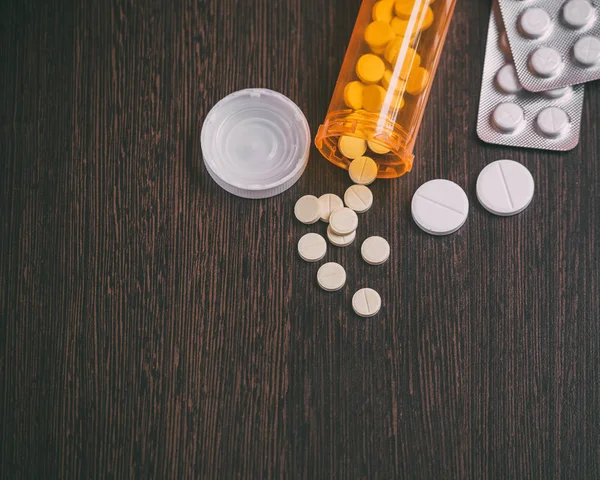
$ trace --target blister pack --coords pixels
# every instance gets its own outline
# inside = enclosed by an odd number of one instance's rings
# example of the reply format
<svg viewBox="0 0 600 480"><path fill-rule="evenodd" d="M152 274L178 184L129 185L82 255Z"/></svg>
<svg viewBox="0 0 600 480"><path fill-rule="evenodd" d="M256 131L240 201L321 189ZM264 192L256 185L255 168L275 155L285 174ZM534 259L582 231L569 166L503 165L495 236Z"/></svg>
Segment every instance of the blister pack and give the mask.
<svg viewBox="0 0 600 480"><path fill-rule="evenodd" d="M565 151L573 149L579 141L584 95L584 85L571 86L538 93L530 92L524 89L519 81L509 48L501 19L496 11L492 9L487 42L478 119L477 132L480 139L488 143L538 149Z"/></svg>
<svg viewBox="0 0 600 480"><path fill-rule="evenodd" d="M578 84L600 79L600 0L498 0L519 78L524 88L530 91L537 92Z"/></svg>

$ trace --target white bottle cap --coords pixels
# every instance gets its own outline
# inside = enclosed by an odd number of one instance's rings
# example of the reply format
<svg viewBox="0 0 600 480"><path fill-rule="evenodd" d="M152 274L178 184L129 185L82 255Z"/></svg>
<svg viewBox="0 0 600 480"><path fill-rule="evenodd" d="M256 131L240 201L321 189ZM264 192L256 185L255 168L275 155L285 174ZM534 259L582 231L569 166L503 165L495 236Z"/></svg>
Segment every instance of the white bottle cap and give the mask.
<svg viewBox="0 0 600 480"><path fill-rule="evenodd" d="M240 197L257 199L271 197L284 192L297 182L303 173L308 162L311 138L308 123L300 108L290 99L279 93L265 89L247 89L230 94L215 105L206 117L201 134L201 147L206 168L213 179L225 190Z"/></svg>

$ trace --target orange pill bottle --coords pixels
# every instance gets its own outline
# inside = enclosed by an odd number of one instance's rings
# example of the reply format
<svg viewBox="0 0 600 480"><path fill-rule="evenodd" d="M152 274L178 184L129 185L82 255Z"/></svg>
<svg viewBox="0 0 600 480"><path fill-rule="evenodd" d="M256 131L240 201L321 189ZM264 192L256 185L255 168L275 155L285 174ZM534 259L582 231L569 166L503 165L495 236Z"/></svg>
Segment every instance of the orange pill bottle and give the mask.
<svg viewBox="0 0 600 480"><path fill-rule="evenodd" d="M367 147L365 155L374 159L379 169L378 178L396 178L412 170L414 157L413 152L418 132L455 5L455 0L363 0L359 14L325 120L318 130L315 141L317 148L332 163L347 169L351 161L338 146L343 136L363 139Z"/></svg>

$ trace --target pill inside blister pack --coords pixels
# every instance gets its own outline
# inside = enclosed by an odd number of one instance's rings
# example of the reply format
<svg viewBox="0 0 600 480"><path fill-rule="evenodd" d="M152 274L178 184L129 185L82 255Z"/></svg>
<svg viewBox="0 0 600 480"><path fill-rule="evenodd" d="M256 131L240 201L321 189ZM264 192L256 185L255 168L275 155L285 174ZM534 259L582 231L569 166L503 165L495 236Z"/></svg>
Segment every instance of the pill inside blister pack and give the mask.
<svg viewBox="0 0 600 480"><path fill-rule="evenodd" d="M525 89L536 92L578 84L600 79L600 0L498 0L520 81Z"/></svg>
<svg viewBox="0 0 600 480"><path fill-rule="evenodd" d="M584 94L584 86L570 86L539 93L533 93L524 89L518 76L501 20L493 10L490 20L477 129L479 137L488 143L553 150L569 150L578 145Z"/></svg>

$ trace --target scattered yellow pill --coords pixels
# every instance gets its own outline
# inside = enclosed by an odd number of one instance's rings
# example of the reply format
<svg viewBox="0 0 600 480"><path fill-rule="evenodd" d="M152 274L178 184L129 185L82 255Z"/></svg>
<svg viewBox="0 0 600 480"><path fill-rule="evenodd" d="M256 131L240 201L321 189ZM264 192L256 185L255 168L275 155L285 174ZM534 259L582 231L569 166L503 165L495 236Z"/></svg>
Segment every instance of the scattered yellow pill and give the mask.
<svg viewBox="0 0 600 480"><path fill-rule="evenodd" d="M364 82L368 84L374 84L379 82L382 78L385 71L385 64L381 58L373 54L365 54L358 59L356 70L357 76Z"/></svg>
<svg viewBox="0 0 600 480"><path fill-rule="evenodd" d="M355 184L364 185L368 185L374 182L377 177L378 167L375 161L369 157L363 156L357 158L351 162L348 170L351 179Z"/></svg>
<svg viewBox="0 0 600 480"><path fill-rule="evenodd" d="M389 153L391 150L384 145L374 141L368 141L368 146L371 151L377 154L381 154L381 155Z"/></svg>
<svg viewBox="0 0 600 480"><path fill-rule="evenodd" d="M372 12L372 17L373 21L380 21L390 23L394 15L395 0L380 0L374 4Z"/></svg>
<svg viewBox="0 0 600 480"><path fill-rule="evenodd" d="M402 93L405 89L406 83L403 79L398 78L394 80L393 72L390 70L386 70L382 79L382 84L384 88L388 90L392 87L394 88L394 93Z"/></svg>
<svg viewBox="0 0 600 480"><path fill-rule="evenodd" d="M368 25L365 31L365 40L374 53L383 53L388 43L395 38L395 34L389 22L375 21Z"/></svg>
<svg viewBox="0 0 600 480"><path fill-rule="evenodd" d="M359 81L355 81L348 83L344 90L344 99L346 106L354 110L358 110L362 109L363 95L364 85Z"/></svg>
<svg viewBox="0 0 600 480"><path fill-rule="evenodd" d="M367 143L364 139L347 136L341 136L339 140L338 145L340 151L346 158L350 159L354 159L363 156L367 149Z"/></svg>
<svg viewBox="0 0 600 480"><path fill-rule="evenodd" d="M422 67L416 67L411 73L407 81L406 86L406 90L409 94L414 95L418 95L422 93L425 89L429 81L430 75L426 69Z"/></svg>
<svg viewBox="0 0 600 480"><path fill-rule="evenodd" d="M370 112L376 113L381 111L387 93L385 89L379 85L370 85L364 88L363 95L363 105L365 109Z"/></svg>

